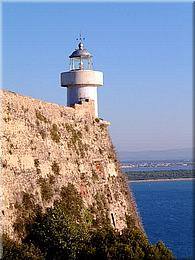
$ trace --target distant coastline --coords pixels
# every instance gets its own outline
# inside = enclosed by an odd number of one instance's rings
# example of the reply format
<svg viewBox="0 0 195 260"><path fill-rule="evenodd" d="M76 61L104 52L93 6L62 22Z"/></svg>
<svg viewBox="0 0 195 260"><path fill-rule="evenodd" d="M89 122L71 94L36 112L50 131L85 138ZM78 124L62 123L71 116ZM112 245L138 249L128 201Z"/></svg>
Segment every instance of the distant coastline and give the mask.
<svg viewBox="0 0 195 260"><path fill-rule="evenodd" d="M177 170L158 170L154 169L154 170L149 169L149 168L144 171L134 171L130 170L130 171L126 168L127 169L123 169L123 172L126 176L129 182L151 182L158 181L156 182L165 181L178 181L191 180L191 181L195 179L195 174L193 170L192 169L182 170L181 169Z"/></svg>
<svg viewBox="0 0 195 260"><path fill-rule="evenodd" d="M195 179L195 178L169 178L171 179L165 178L167 179L147 179L143 180L145 179L141 180L128 180L128 183L147 182L163 182L178 181L194 181Z"/></svg>

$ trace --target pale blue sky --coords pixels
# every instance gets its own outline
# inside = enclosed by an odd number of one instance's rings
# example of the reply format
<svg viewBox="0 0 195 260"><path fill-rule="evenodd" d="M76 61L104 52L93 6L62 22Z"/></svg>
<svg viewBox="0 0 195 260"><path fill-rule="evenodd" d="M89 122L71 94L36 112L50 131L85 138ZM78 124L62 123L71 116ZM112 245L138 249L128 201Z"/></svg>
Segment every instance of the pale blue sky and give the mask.
<svg viewBox="0 0 195 260"><path fill-rule="evenodd" d="M32 4L18 3L3 3L3 84L4 88L29 96L60 104L66 104L66 89L60 87L59 80L59 73L68 69L68 57L76 46L76 38L81 30L86 39L85 46L94 55L94 68L104 72L104 86L99 89L99 116L111 122L110 130L114 144L118 150L129 151L152 150L183 148L192 146L192 3L186 3L100 3L36 3Z"/></svg>

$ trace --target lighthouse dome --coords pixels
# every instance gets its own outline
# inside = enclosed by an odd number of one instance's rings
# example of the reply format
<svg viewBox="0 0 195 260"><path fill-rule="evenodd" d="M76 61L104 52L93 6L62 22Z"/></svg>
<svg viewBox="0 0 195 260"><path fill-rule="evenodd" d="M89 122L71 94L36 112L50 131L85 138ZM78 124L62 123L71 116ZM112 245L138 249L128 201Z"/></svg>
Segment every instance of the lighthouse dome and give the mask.
<svg viewBox="0 0 195 260"><path fill-rule="evenodd" d="M84 48L84 46L82 42L81 41L78 45L79 48L74 51L69 57L70 58L80 58L87 59L92 57L92 56L88 51L88 50Z"/></svg>

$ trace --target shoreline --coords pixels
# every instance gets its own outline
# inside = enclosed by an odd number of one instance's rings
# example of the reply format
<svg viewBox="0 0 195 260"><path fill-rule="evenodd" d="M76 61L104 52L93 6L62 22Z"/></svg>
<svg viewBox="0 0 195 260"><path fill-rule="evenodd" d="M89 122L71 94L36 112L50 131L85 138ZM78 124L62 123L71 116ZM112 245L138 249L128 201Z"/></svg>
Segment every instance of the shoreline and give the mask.
<svg viewBox="0 0 195 260"><path fill-rule="evenodd" d="M128 183L143 182L163 182L178 181L191 181L195 180L195 178L174 178L170 179L166 178L164 179L147 179L143 180L145 179L141 180L128 180Z"/></svg>

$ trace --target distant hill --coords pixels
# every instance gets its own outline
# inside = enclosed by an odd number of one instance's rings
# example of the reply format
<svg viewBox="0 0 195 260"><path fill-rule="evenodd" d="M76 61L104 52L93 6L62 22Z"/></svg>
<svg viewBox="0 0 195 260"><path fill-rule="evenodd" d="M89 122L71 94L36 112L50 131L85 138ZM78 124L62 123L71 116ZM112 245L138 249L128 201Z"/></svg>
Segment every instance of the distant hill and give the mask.
<svg viewBox="0 0 195 260"><path fill-rule="evenodd" d="M193 155L192 148L184 148L182 149L173 149L167 150L149 151L151 150L145 151L134 151L136 152L130 151L118 151L118 156L120 160L121 161L132 160L130 161L139 160L192 160Z"/></svg>

